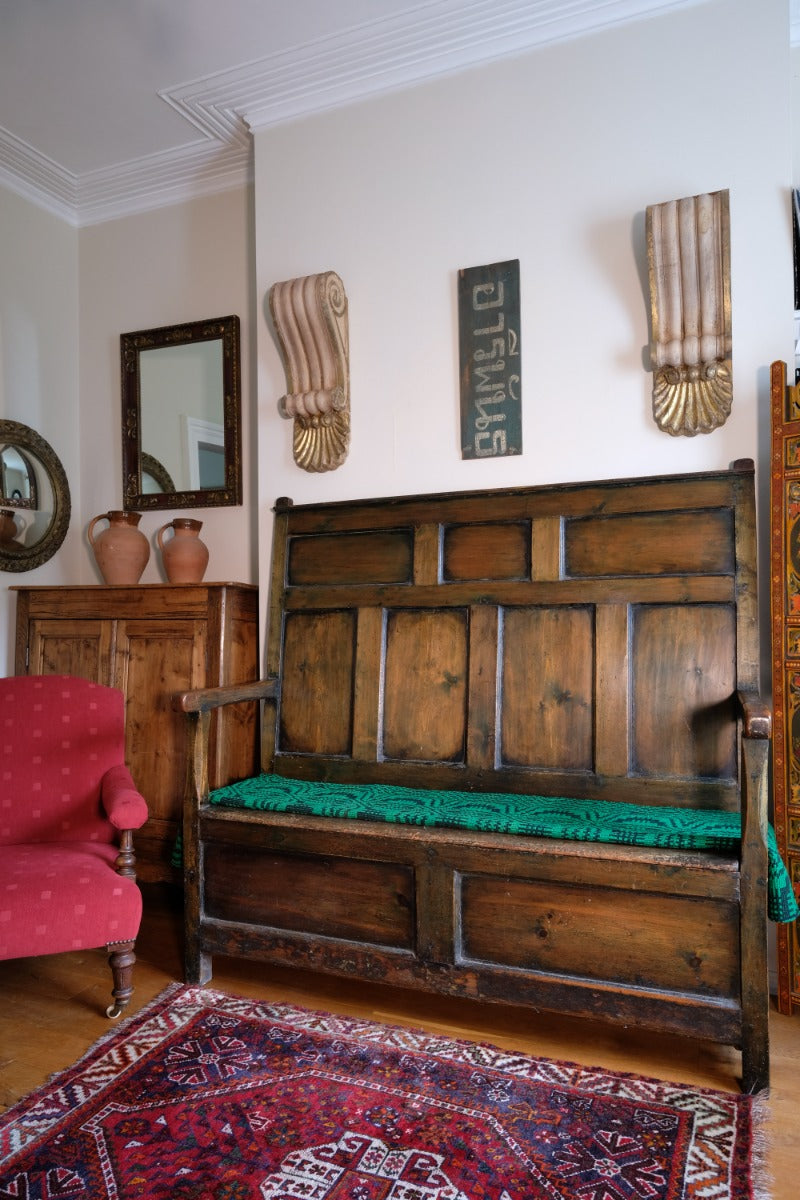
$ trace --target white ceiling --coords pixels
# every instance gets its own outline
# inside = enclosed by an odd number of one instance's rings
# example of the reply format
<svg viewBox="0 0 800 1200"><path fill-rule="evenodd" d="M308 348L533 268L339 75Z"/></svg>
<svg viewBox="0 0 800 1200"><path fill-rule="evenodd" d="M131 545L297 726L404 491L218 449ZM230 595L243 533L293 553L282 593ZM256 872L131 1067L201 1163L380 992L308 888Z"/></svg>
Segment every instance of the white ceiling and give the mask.
<svg viewBox="0 0 800 1200"><path fill-rule="evenodd" d="M0 183L77 225L162 205L241 182L249 172L251 130L545 44L695 4L706 0L195 0L0 0Z"/></svg>

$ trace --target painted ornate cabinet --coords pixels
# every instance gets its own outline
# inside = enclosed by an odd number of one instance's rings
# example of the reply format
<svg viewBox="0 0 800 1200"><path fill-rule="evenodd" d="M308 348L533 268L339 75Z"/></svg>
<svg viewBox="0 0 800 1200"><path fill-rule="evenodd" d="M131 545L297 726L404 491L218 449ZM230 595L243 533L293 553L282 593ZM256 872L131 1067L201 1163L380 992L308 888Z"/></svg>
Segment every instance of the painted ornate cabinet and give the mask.
<svg viewBox="0 0 800 1200"><path fill-rule="evenodd" d="M800 387L787 385L785 363L776 361L771 368L772 448L771 492L771 613L774 728L773 737L773 786L774 822L779 843L796 891L800 894ZM777 925L778 1007L784 1013L800 1012L800 941L797 925Z"/></svg>
<svg viewBox="0 0 800 1200"><path fill-rule="evenodd" d="M169 861L181 814L186 774L186 718L174 705L174 696L186 690L258 679L257 587L230 583L175 585L17 587L16 674L73 674L122 688L126 697L126 746L128 765L150 808L150 818L136 838L137 874L146 881L172 878ZM258 761L256 720L250 704L220 716L213 731L210 773L212 787L228 780L230 762Z"/></svg>

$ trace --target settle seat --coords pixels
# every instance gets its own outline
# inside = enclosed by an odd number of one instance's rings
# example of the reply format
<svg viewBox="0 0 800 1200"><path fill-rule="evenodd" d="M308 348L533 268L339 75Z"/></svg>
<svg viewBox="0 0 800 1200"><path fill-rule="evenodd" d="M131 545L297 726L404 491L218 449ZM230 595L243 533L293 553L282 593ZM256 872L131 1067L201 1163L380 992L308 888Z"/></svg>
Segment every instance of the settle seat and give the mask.
<svg viewBox="0 0 800 1200"><path fill-rule="evenodd" d="M753 464L747 460L726 472L302 506L277 501L264 682L184 694L192 739L183 827L187 980L208 981L214 954L241 956L453 995L596 1017L741 1047L743 1087L756 1092L768 1084L767 890L776 919L792 919L798 908L767 825L766 773L772 714L759 695ZM208 740L221 704L262 703L262 776L245 764L228 786L208 795Z"/></svg>
<svg viewBox="0 0 800 1200"><path fill-rule="evenodd" d="M147 820L147 808L124 763L124 703L121 691L69 676L51 675L0 678L0 959L10 959L107 946L113 979L113 1001L106 1013L116 1018L130 999L135 942L142 913L141 895L135 880L132 832Z"/></svg>

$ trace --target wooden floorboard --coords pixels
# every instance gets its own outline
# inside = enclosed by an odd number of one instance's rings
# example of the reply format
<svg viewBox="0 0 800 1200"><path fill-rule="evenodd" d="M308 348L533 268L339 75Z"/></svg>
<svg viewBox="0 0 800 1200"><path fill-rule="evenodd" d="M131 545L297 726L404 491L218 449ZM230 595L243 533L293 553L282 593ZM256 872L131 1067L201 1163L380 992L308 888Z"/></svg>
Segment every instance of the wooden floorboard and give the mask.
<svg viewBox="0 0 800 1200"><path fill-rule="evenodd" d="M535 1015L522 1009L448 999L218 958L214 960L213 986L221 990L376 1019L385 1023L415 1025L456 1037L489 1042L528 1053L726 1090L736 1090L740 1056L730 1048L553 1015ZM110 998L110 976L104 951L92 951L0 963L0 1111L75 1061L111 1027L103 1012ZM800 1190L800 1019L771 1013L772 1082L766 1127L773 1200L797 1200ZM137 947L134 996L127 1012L133 1013L182 975L181 917L177 892L159 885L145 885L145 914Z"/></svg>

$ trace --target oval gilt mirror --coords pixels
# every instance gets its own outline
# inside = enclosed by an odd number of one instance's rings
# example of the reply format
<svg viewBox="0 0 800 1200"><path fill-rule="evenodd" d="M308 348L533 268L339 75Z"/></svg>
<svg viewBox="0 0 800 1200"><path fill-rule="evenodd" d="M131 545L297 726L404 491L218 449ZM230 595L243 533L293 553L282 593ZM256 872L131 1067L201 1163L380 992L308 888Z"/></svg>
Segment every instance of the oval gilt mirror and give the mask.
<svg viewBox="0 0 800 1200"><path fill-rule="evenodd" d="M123 506L126 510L234 505L241 503L240 367L239 322L234 316L121 334Z"/></svg>
<svg viewBox="0 0 800 1200"><path fill-rule="evenodd" d="M28 426L14 421L0 419L0 570L19 572L34 569L50 559L63 542L69 523L71 504L68 482L60 460L46 440Z"/></svg>

